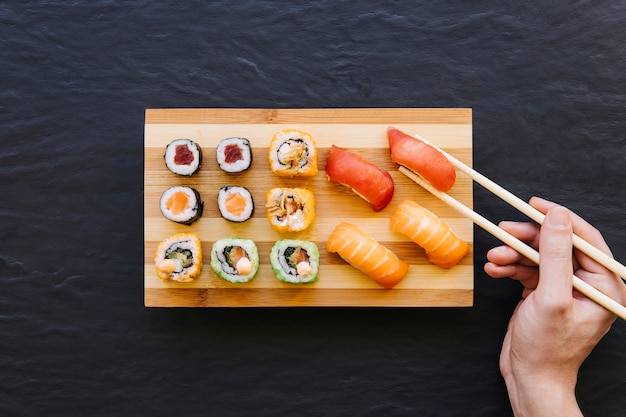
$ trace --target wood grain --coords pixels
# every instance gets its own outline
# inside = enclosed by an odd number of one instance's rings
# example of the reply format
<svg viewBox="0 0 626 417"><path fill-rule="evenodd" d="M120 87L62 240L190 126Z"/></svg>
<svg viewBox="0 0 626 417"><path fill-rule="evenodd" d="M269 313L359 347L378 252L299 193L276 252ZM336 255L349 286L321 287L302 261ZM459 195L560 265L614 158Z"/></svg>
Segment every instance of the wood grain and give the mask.
<svg viewBox="0 0 626 417"><path fill-rule="evenodd" d="M389 217L399 202L405 199L413 199L440 216L464 239L473 245L473 224L400 173L390 160L385 129L392 125L410 134L418 133L468 165L472 164L472 109L147 109L145 117L144 160L144 300L148 307L381 306L389 307L468 306L473 305L473 256L470 252L455 268L445 270L432 265L427 261L423 250L403 236L389 231ZM325 251L326 238L340 221L351 221L384 244L411 265L406 278L392 290L385 290L335 255ZM395 183L394 197L388 207L377 213L346 187L327 181L324 170L329 149L332 144L350 149L391 173ZM269 141L273 134L286 126L309 131L317 142L319 155L319 173L313 178L287 179L277 177L270 171L267 156ZM175 233L192 230L202 241L205 265L199 278L191 283L162 282L155 274L153 257L158 242ZM271 187L307 187L315 193L317 217L313 226L300 233L281 234L274 231L265 217L265 192ZM315 241L320 250L320 279L315 283L303 285L287 284L275 279L269 263L269 252L274 242L283 238L295 238ZM258 244L261 260L259 272L254 280L245 284L231 284L216 276L209 266L211 246L215 240L233 235L253 239ZM163 190L174 185L187 185L197 188L205 203L204 216L190 227L167 221L159 212L158 201ZM199 143L203 151L202 169L192 177L179 177L167 170L162 158L166 145L176 138L189 138ZM254 216L248 221L240 224L228 222L220 216L216 202L217 192L223 185L244 185L251 191L256 207ZM215 159L215 147L220 140L231 135L249 138L253 148L253 161L250 170L237 174L229 174L220 170ZM460 174L450 195L472 208L472 181Z"/></svg>

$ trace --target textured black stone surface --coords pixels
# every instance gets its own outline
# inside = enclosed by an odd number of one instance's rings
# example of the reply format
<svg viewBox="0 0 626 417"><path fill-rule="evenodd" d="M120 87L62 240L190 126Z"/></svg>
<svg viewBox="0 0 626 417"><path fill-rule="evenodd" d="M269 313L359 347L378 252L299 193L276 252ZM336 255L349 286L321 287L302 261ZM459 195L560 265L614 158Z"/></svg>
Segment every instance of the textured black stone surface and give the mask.
<svg viewBox="0 0 626 417"><path fill-rule="evenodd" d="M306 1L6 1L0 7L0 416L134 415L299 416L502 416L512 415L497 365L500 344L510 314L521 293L517 283L490 279L481 271L486 251L498 243L479 229L475 231L475 307L464 309L362 309L358 308L262 309L147 309L143 307L143 121L145 108L173 107L284 108L367 107L473 107L474 120L474 167L525 199L535 193L565 204L595 224L604 234L619 261L626 262L625 180L626 132L626 9L621 1L494 2ZM623 416L626 408L626 324L618 321L581 369L578 391L581 408L591 416ZM475 190L475 209L492 220L524 218L478 186Z"/></svg>

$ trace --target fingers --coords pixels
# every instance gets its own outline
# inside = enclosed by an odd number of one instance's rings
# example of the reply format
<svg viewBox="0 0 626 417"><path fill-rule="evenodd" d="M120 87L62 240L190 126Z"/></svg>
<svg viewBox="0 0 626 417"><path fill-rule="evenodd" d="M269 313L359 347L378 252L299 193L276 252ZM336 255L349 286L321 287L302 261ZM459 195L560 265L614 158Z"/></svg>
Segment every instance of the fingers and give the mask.
<svg viewBox="0 0 626 417"><path fill-rule="evenodd" d="M539 247L540 257L539 273L540 277L535 295L543 301L543 305L550 308L565 308L572 304L572 278L573 274L572 253L572 224L569 210L560 206L553 206L548 212L541 228Z"/></svg>
<svg viewBox="0 0 626 417"><path fill-rule="evenodd" d="M612 256L611 252L600 232L594 227L582 218L574 213L570 211L570 216L573 232L580 237L606 254ZM604 273L606 269L584 254L577 252L577 260L583 268L591 272ZM543 213L559 205L550 201L537 197L532 197L528 203Z"/></svg>
<svg viewBox="0 0 626 417"><path fill-rule="evenodd" d="M570 217L572 224L573 232L577 235L605 253L611 255L610 249L599 231L585 220L576 214L570 211ZM537 197L533 197L529 200L529 204L538 210L545 214L551 209L559 205L553 202Z"/></svg>

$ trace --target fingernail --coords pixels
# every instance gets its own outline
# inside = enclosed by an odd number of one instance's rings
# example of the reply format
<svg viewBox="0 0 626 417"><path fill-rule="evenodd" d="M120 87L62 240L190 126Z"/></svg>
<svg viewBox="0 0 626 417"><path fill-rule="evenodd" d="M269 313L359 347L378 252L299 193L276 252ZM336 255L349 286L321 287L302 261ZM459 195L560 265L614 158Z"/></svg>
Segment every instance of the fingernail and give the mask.
<svg viewBox="0 0 626 417"><path fill-rule="evenodd" d="M570 221L569 217L569 213L566 208L560 207L556 207L550 210L548 218L551 226L556 229L564 229L568 227Z"/></svg>

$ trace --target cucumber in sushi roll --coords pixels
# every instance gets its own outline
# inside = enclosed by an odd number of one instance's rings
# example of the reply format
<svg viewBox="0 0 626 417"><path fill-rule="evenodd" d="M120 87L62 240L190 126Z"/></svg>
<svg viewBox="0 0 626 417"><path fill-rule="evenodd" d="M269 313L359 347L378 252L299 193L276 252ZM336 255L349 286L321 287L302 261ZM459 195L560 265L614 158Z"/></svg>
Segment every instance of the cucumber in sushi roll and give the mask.
<svg viewBox="0 0 626 417"><path fill-rule="evenodd" d="M258 271L259 265L259 257L257 248L254 242L248 239L230 238L225 238L217 241L213 244L211 252L211 267L218 276L232 283L244 283L253 279Z"/></svg>
<svg viewBox="0 0 626 417"><path fill-rule="evenodd" d="M318 280L319 260L319 250L315 243L307 241L290 239L286 239L277 241L270 252L270 261L274 272L277 278L282 281L295 284L312 282Z"/></svg>
<svg viewBox="0 0 626 417"><path fill-rule="evenodd" d="M169 281L188 282L193 280L200 274L202 266L202 250L201 243L197 235L190 233L178 233L164 240L158 245L155 256L156 273L159 278L165 281Z"/></svg>

